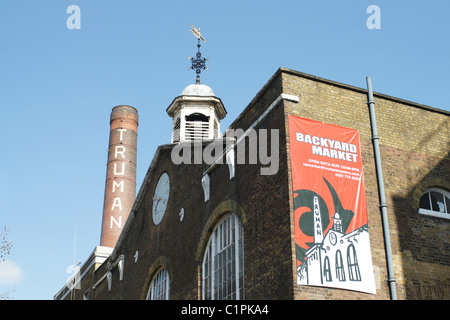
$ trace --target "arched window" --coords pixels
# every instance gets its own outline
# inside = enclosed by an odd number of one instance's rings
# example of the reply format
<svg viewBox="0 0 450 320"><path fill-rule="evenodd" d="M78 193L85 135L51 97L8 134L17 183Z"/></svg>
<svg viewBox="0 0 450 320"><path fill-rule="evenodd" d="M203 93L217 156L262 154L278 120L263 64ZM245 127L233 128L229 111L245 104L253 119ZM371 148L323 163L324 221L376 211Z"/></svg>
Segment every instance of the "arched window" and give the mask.
<svg viewBox="0 0 450 320"><path fill-rule="evenodd" d="M355 248L353 244L352 244L348 247L347 252L347 259L349 274L349 280L354 281L361 281L361 277Z"/></svg>
<svg viewBox="0 0 450 320"><path fill-rule="evenodd" d="M345 273L342 255L340 250L337 250L336 253L336 278L340 281L345 281L346 277L345 278Z"/></svg>
<svg viewBox="0 0 450 320"><path fill-rule="evenodd" d="M418 213L447 219L450 219L450 193L444 189L438 188L428 188L422 196L420 200Z"/></svg>
<svg viewBox="0 0 450 320"><path fill-rule="evenodd" d="M239 218L234 214L230 214L221 219L211 234L203 259L202 268L202 298L205 300L223 300L227 299L236 300L244 298L244 272L243 249L243 230Z"/></svg>
<svg viewBox="0 0 450 320"><path fill-rule="evenodd" d="M205 122L209 122L209 117L204 115L200 113L194 113L189 115L188 115L184 118L186 118L186 121L190 121Z"/></svg>
<svg viewBox="0 0 450 320"><path fill-rule="evenodd" d="M153 279L150 285L149 291L148 291L146 299L149 300L169 300L170 290L170 282L169 275L166 269L160 269L156 274Z"/></svg>
<svg viewBox="0 0 450 320"><path fill-rule="evenodd" d="M332 281L331 273L330 262L328 256L326 256L324 262L324 272L325 280L329 282Z"/></svg>

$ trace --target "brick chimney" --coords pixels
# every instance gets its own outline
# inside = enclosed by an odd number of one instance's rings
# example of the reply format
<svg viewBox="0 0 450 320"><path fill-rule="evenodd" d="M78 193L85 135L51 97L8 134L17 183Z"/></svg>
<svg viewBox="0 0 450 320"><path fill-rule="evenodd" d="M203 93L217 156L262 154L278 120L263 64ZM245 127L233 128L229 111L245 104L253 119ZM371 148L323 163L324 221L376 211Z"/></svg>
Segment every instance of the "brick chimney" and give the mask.
<svg viewBox="0 0 450 320"><path fill-rule="evenodd" d="M104 201L102 226L100 246L114 247L129 214L135 199L136 193L136 166L137 144L138 111L133 107L125 105L119 105L112 109L110 120L110 131Z"/></svg>

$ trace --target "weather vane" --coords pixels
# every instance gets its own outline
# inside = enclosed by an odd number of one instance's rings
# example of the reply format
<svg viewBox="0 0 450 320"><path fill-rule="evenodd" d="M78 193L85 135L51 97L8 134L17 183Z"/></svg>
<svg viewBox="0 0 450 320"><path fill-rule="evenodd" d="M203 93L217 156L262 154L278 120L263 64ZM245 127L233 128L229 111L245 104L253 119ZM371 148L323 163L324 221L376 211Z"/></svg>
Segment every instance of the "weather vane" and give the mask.
<svg viewBox="0 0 450 320"><path fill-rule="evenodd" d="M201 36L200 28L196 29L191 23L192 30L190 30L198 40L198 45L197 43L198 51L195 58L189 57L191 61L191 65L190 69L195 70L197 75L196 76L196 84L200 84L200 76L201 70L203 70L207 69L206 64L206 62L207 58L202 58L200 50L201 44L200 44L201 39L205 43L205 39Z"/></svg>

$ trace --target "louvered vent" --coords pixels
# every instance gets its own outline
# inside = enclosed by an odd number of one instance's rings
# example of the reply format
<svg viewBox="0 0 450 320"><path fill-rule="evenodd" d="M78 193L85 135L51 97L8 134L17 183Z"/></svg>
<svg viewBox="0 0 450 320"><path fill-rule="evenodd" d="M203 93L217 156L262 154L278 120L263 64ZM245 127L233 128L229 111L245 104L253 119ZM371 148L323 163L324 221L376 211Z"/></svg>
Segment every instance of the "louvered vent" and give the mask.
<svg viewBox="0 0 450 320"><path fill-rule="evenodd" d="M193 115L186 116L185 129L185 140L189 141L200 140L205 140L210 138L209 121L210 118L198 113L191 114Z"/></svg>
<svg viewBox="0 0 450 320"><path fill-rule="evenodd" d="M179 117L175 122L173 129L173 133L172 140L174 143L180 141L180 124L181 122Z"/></svg>

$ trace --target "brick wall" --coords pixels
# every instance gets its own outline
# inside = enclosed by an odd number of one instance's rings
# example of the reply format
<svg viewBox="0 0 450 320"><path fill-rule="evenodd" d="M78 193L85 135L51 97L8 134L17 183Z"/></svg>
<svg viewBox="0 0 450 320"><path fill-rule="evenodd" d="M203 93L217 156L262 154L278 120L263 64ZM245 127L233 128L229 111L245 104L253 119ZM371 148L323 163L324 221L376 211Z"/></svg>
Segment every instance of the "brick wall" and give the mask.
<svg viewBox="0 0 450 320"><path fill-rule="evenodd" d="M201 182L202 176L208 165L174 165L171 159L171 146L161 149L157 155L142 188L142 196L133 218L125 229L125 234L109 260L110 265L121 254L125 254L124 280L119 282L117 267L112 270L112 287L110 293L105 289L107 281L102 281L96 289L94 299L144 299L151 280L160 267L165 267L169 272L171 280L171 299L201 299L201 267L205 248L211 233L219 219L227 213L232 212L238 216L243 226L244 234L245 293L245 299L293 299L290 235L289 200L286 160L285 138L283 134L279 145L280 167L276 175L264 176L260 174L261 164L236 164L235 179L229 179L229 168L226 164L220 165L210 172L210 200L205 203ZM264 90L255 98L250 107L233 123L233 128L246 130L277 97L281 89L279 78L269 84L270 90ZM165 171L171 178L171 192L166 215L159 226L155 226L152 221L152 202L153 192L159 175ZM258 128L273 129L284 128L284 111L281 103L268 118L260 123ZM107 268L100 268L96 274L96 282L105 274ZM180 223L179 212L184 208L184 219ZM138 260L135 264L133 257L138 249Z"/></svg>
<svg viewBox="0 0 450 320"><path fill-rule="evenodd" d="M427 187L438 186L450 189L449 130L449 113L398 99L375 93L375 106L382 165L388 210L388 215L395 273L399 299L424 298L448 298L448 287L450 283L450 255L448 249L450 238L450 221L442 219L418 215L418 200ZM385 253L380 214L376 174L371 136L371 127L367 102L367 94L364 90L288 70L282 70L283 78L283 92L299 96L300 100L299 104L286 103L286 113L359 130L361 139L361 146L365 181L372 255L379 288L375 296L344 291L318 288L310 289L295 286L295 298L380 299L389 299ZM426 290L420 290L422 284Z"/></svg>
<svg viewBox="0 0 450 320"><path fill-rule="evenodd" d="M234 179L229 179L229 167L225 164L218 165L210 174L210 200L205 203L201 179L208 165L175 165L171 160L172 145L160 146L150 167L131 214L112 256L95 272L92 281L98 285L89 295L94 299L144 299L153 277L162 266L168 270L171 281L171 299L201 299L201 268L203 256L211 233L219 220L226 213L233 212L240 218L244 231L245 299L389 299L385 253L366 91L286 69L279 69L231 125L235 129L247 129L282 92L300 97L298 103L286 101L279 103L267 117L261 121L255 129L279 129L279 170L275 175L260 175L261 164L237 164ZM290 114L359 130L365 182L372 256L377 285L377 295L345 290L297 285L292 193L287 118ZM449 221L417 214L418 202L423 191L428 187L438 185L449 189L449 113L375 93L375 104L386 192L395 275L397 279L398 298L403 299L448 298L450 268L449 249ZM171 190L166 214L160 225L155 226L152 221L153 192L160 174L165 171L170 175ZM118 266L111 268L122 253L125 257L123 280L119 281ZM106 272L111 269L112 279L111 291L107 290ZM179 214L183 207L184 217L181 222Z"/></svg>

